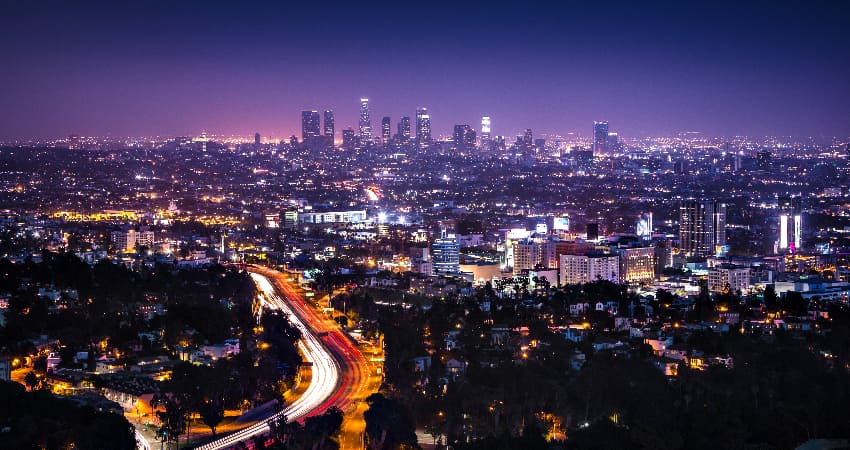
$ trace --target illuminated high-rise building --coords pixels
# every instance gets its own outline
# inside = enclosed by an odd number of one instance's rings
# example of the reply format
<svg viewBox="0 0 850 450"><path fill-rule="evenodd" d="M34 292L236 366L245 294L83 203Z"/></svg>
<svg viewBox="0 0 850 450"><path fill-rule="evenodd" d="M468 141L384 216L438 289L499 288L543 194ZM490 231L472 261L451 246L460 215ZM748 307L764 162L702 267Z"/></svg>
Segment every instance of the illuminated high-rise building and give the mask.
<svg viewBox="0 0 850 450"><path fill-rule="evenodd" d="M335 124L334 114L333 110L324 110L324 119L323 134L329 146L334 146Z"/></svg>
<svg viewBox="0 0 850 450"><path fill-rule="evenodd" d="M391 118L387 116L383 116L381 124L381 135L382 144L385 148L389 145L391 137Z"/></svg>
<svg viewBox="0 0 850 450"><path fill-rule="evenodd" d="M506 151L507 147L506 139L505 136L497 135L493 140L492 149L498 152L502 152Z"/></svg>
<svg viewBox="0 0 850 450"><path fill-rule="evenodd" d="M521 138L521 142L522 150L527 152L532 150L533 146L533 138L532 129L529 128L524 131L524 133Z"/></svg>
<svg viewBox="0 0 850 450"><path fill-rule="evenodd" d="M541 153L545 151L546 147L546 139L544 138L536 138L538 139L534 139L534 143L533 147L535 151L536 152Z"/></svg>
<svg viewBox="0 0 850 450"><path fill-rule="evenodd" d="M311 141L320 136L320 117L318 111L302 111L302 142L306 142Z"/></svg>
<svg viewBox="0 0 850 450"><path fill-rule="evenodd" d="M779 214L779 238L778 249L781 251L788 251L792 253L798 252L802 246L802 202L800 197L779 197L777 203Z"/></svg>
<svg viewBox="0 0 850 450"><path fill-rule="evenodd" d="M440 238L436 239L431 246L432 265L434 274L455 274L459 272L459 245L456 237L454 234L443 232Z"/></svg>
<svg viewBox="0 0 850 450"><path fill-rule="evenodd" d="M488 116L483 116L481 122L480 149L485 152L490 151L491 147L491 118Z"/></svg>
<svg viewBox="0 0 850 450"><path fill-rule="evenodd" d="M359 134L360 144L365 146L372 144L372 132L369 108L369 98L360 98L360 105L359 128Z"/></svg>
<svg viewBox="0 0 850 450"><path fill-rule="evenodd" d="M607 138L607 149L612 152L616 152L619 148L620 145L619 140L618 133L613 132L609 132Z"/></svg>
<svg viewBox="0 0 850 450"><path fill-rule="evenodd" d="M260 133L255 133L254 138L254 145L255 147L259 147L260 145L261 137Z"/></svg>
<svg viewBox="0 0 850 450"><path fill-rule="evenodd" d="M607 121L603 121L599 122L594 122L593 131L593 148L592 148L594 155L608 154L609 150L609 125Z"/></svg>
<svg viewBox="0 0 850 450"><path fill-rule="evenodd" d="M652 236L653 228L653 216L652 212L648 212L640 215L636 223L636 233L639 238L645 240L651 240Z"/></svg>
<svg viewBox="0 0 850 450"><path fill-rule="evenodd" d="M342 147L346 150L352 151L357 145L357 138L355 133L353 129L349 127L342 131Z"/></svg>
<svg viewBox="0 0 850 450"><path fill-rule="evenodd" d="M405 143L409 143L411 136L411 121L409 116L403 116L398 124L398 135L401 140Z"/></svg>
<svg viewBox="0 0 850 450"><path fill-rule="evenodd" d="M432 137L431 134L431 129L430 116L427 108L421 107L416 110L416 142L419 149L426 149L430 145Z"/></svg>
<svg viewBox="0 0 850 450"><path fill-rule="evenodd" d="M454 132L453 136L455 149L460 152L473 152L475 145L475 132L469 125L463 124L454 126Z"/></svg>
<svg viewBox="0 0 850 450"><path fill-rule="evenodd" d="M681 251L689 255L705 257L723 253L726 242L726 207L725 203L709 200L683 200L680 206L679 243Z"/></svg>

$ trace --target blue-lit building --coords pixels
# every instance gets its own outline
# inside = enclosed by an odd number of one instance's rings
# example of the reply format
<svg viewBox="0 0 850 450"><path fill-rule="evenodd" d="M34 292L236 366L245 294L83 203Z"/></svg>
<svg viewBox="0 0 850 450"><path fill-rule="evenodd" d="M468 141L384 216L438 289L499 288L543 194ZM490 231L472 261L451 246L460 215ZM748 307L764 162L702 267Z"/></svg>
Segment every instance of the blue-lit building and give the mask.
<svg viewBox="0 0 850 450"><path fill-rule="evenodd" d="M725 203L709 200L686 200L681 202L680 209L679 234L679 247L685 255L705 257L714 255L723 252L726 245L726 207Z"/></svg>
<svg viewBox="0 0 850 450"><path fill-rule="evenodd" d="M324 121L323 132L325 139L328 143L329 147L334 145L335 125L334 113L333 110L324 110Z"/></svg>
<svg viewBox="0 0 850 450"><path fill-rule="evenodd" d="M444 234L432 243L431 250L431 258L434 274L454 274L459 273L459 267L460 263L459 256L459 244L454 234Z"/></svg>
<svg viewBox="0 0 850 450"><path fill-rule="evenodd" d="M364 146L370 145L372 142L372 132L369 108L369 98L361 98L360 101L359 136L360 144Z"/></svg>
<svg viewBox="0 0 850 450"><path fill-rule="evenodd" d="M307 142L320 136L320 117L318 111L302 111L302 142Z"/></svg>
<svg viewBox="0 0 850 450"><path fill-rule="evenodd" d="M602 121L600 122L594 122L593 131L593 151L594 155L607 154L609 153L609 125L607 121Z"/></svg>
<svg viewBox="0 0 850 450"><path fill-rule="evenodd" d="M476 133L469 125L463 124L454 126L454 132L453 136L454 140L454 146L457 151L464 152L474 152L476 141Z"/></svg>
<svg viewBox="0 0 850 450"><path fill-rule="evenodd" d="M397 137L400 141L400 143L406 144L410 142L411 136L411 121L409 116L403 116L397 126Z"/></svg>
<svg viewBox="0 0 850 450"><path fill-rule="evenodd" d="M381 127L381 142L382 146L386 147L390 144L391 136L391 118L387 116L382 118Z"/></svg>
<svg viewBox="0 0 850 450"><path fill-rule="evenodd" d="M425 149L429 147L431 142L431 129L430 116L427 108L418 108L416 112L416 144L419 149Z"/></svg>

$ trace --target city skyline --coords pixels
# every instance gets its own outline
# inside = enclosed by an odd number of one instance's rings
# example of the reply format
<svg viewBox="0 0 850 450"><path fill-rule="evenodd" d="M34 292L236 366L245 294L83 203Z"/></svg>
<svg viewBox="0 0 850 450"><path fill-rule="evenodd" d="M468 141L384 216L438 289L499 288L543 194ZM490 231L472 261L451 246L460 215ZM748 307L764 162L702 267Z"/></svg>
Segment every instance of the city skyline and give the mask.
<svg viewBox="0 0 850 450"><path fill-rule="evenodd" d="M504 9L459 4L450 15L442 14L439 2L421 10L398 8L379 2L365 6L330 5L320 28L310 19L318 12L310 6L257 4L226 9L214 4L171 4L119 5L97 2L75 5L48 2L40 5L11 4L0 21L0 60L8 62L0 82L13 88L0 92L0 140L62 137L70 134L127 136L199 133L288 136L300 130L299 111L334 109L339 130L358 125L357 99L370 98L373 117L414 116L417 107L428 107L434 136L451 136L454 124L479 124L481 116L493 117L493 135L512 136L530 127L537 134L590 133L588 123L607 120L624 138L694 131L710 136L769 135L830 137L850 135L849 85L850 61L835 56L848 53L850 33L843 24L848 16L847 4L789 2L671 6L658 3L608 5L601 25L587 19L599 13L594 6L577 4Z"/></svg>

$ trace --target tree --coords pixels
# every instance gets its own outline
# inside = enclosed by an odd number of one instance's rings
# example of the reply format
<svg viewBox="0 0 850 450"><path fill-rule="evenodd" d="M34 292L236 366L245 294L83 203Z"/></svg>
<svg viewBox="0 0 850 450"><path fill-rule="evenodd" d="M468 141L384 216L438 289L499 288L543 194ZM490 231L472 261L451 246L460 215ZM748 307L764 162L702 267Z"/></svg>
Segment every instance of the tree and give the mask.
<svg viewBox="0 0 850 450"><path fill-rule="evenodd" d="M89 406L82 406L70 400L55 396L46 391L26 392L24 387L16 383L0 381L0 417L4 426L9 426L14 432L0 433L0 448L9 449L54 448L77 448L84 449L103 448L106 444L110 449L127 450L136 448L132 425L123 417L109 412L101 412Z"/></svg>
<svg viewBox="0 0 850 450"><path fill-rule="evenodd" d="M805 315L807 310L808 302L802 296L801 292L790 291L780 300L780 304L784 310L793 315Z"/></svg>
<svg viewBox="0 0 850 450"><path fill-rule="evenodd" d="M35 389L39 383L38 377L37 377L33 371L31 371L27 373L27 374L24 378L24 380L25 384L29 387L31 391Z"/></svg>
<svg viewBox="0 0 850 450"><path fill-rule="evenodd" d="M151 406L155 409L161 406L165 408L156 412L161 424L158 434L162 437L162 441L171 442L176 442L179 436L183 432L186 422L186 416L187 410L185 406L186 401L180 402L172 395L159 393L154 395L151 401Z"/></svg>
<svg viewBox="0 0 850 450"><path fill-rule="evenodd" d="M199 409L199 413L204 424L210 428L213 436L216 436L216 427L224 418L224 409L222 403L219 401L213 400L209 400L202 405Z"/></svg>
<svg viewBox="0 0 850 450"><path fill-rule="evenodd" d="M368 397L365 401L370 405L364 416L366 423L366 432L369 442L369 449L392 449L404 446L416 447L417 443L414 421L409 410L395 400L387 398L377 392Z"/></svg>
<svg viewBox="0 0 850 450"><path fill-rule="evenodd" d="M775 311L778 303L777 299L777 295L773 284L765 286L764 295L764 304L765 308L769 311Z"/></svg>
<svg viewBox="0 0 850 450"><path fill-rule="evenodd" d="M314 441L314 448L325 448L326 440L330 437L338 434L340 430L343 418L343 414L340 409L333 407L321 415L312 417L305 420L304 433Z"/></svg>

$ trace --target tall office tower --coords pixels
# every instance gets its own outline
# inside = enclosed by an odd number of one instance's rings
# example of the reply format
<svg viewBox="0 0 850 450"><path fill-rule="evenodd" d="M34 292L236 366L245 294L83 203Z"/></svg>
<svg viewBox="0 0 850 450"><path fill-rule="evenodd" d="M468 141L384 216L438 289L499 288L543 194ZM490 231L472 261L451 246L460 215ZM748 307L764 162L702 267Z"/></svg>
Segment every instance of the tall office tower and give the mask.
<svg viewBox="0 0 850 450"><path fill-rule="evenodd" d="M444 232L441 237L435 240L431 247L432 266L434 274L459 273L459 245L455 235Z"/></svg>
<svg viewBox="0 0 850 450"><path fill-rule="evenodd" d="M779 250L783 251L787 250L792 253L800 251L802 244L802 204L801 197L779 197L777 202L779 213Z"/></svg>
<svg viewBox="0 0 850 450"><path fill-rule="evenodd" d="M613 132L609 132L607 138L607 147L611 152L615 152L619 150L619 142L618 133Z"/></svg>
<svg viewBox="0 0 850 450"><path fill-rule="evenodd" d="M689 255L705 257L724 252L723 248L726 244L726 204L712 200L683 200L680 207L679 242L681 251Z"/></svg>
<svg viewBox="0 0 850 450"><path fill-rule="evenodd" d="M526 239L512 243L513 251L513 275L519 275L524 271L533 270L537 265L541 263L543 244L532 239Z"/></svg>
<svg viewBox="0 0 850 450"><path fill-rule="evenodd" d="M361 98L360 101L359 134L360 144L364 146L370 145L372 142L372 132L369 108L369 102L368 98Z"/></svg>
<svg viewBox="0 0 850 450"><path fill-rule="evenodd" d="M481 122L480 149L483 152L489 152L491 149L491 118L488 116L483 116Z"/></svg>
<svg viewBox="0 0 850 450"><path fill-rule="evenodd" d="M391 120L389 116L384 116L381 123L382 139L382 144L385 148L389 145L391 137Z"/></svg>
<svg viewBox="0 0 850 450"><path fill-rule="evenodd" d="M609 150L608 147L608 143L609 125L607 121L600 122L594 122L593 131L593 148L592 148L594 155L607 154Z"/></svg>
<svg viewBox="0 0 850 450"><path fill-rule="evenodd" d="M474 152L476 145L477 141L476 136L476 131L470 127L466 131L464 139L464 148L466 152Z"/></svg>
<svg viewBox="0 0 850 450"><path fill-rule="evenodd" d="M335 124L334 114L333 110L324 110L324 119L323 134L329 146L334 146Z"/></svg>
<svg viewBox="0 0 850 450"><path fill-rule="evenodd" d="M504 152L507 148L506 140L504 136L499 135L494 138L493 143L493 150L497 151L498 152Z"/></svg>
<svg viewBox="0 0 850 450"><path fill-rule="evenodd" d="M259 148L260 144L261 137L260 133L255 133L254 138L254 146Z"/></svg>
<svg viewBox="0 0 850 450"><path fill-rule="evenodd" d="M454 126L454 132L453 136L455 149L460 152L470 152L474 151L475 143L475 132L469 125L463 124Z"/></svg>
<svg viewBox="0 0 850 450"><path fill-rule="evenodd" d="M653 228L653 216L652 212L648 212L640 215L636 223L636 233L639 238L645 240L651 240L652 236Z"/></svg>
<svg viewBox="0 0 850 450"><path fill-rule="evenodd" d="M398 134L400 138L405 143L409 143L411 136L411 122L409 116L405 116L401 118L401 119L398 125Z"/></svg>
<svg viewBox="0 0 850 450"><path fill-rule="evenodd" d="M534 145L533 145L535 152L541 153L545 150L546 144L546 139L544 138L539 138L534 140Z"/></svg>
<svg viewBox="0 0 850 450"><path fill-rule="evenodd" d="M312 141L316 138L320 136L320 117L318 111L302 111L302 142Z"/></svg>
<svg viewBox="0 0 850 450"><path fill-rule="evenodd" d="M524 151L531 151L533 148L533 136L531 128L525 130L524 134L522 135L522 139L521 143Z"/></svg>
<svg viewBox="0 0 850 450"><path fill-rule="evenodd" d="M355 133L353 129L349 127L342 131L342 147L346 150L352 151L357 145L357 141Z"/></svg>
<svg viewBox="0 0 850 450"><path fill-rule="evenodd" d="M416 142L417 146L420 150L425 149L431 144L431 128L430 117L427 108L421 107L416 110Z"/></svg>

